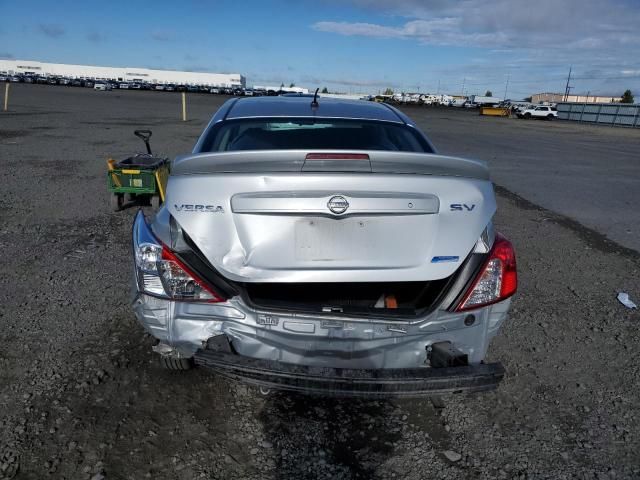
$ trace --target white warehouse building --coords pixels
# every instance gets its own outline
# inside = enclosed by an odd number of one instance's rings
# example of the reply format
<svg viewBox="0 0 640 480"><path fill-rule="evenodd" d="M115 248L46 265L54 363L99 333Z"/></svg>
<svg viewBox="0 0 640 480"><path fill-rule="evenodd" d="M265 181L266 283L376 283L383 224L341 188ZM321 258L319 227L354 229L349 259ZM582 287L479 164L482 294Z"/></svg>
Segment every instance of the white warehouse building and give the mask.
<svg viewBox="0 0 640 480"><path fill-rule="evenodd" d="M246 83L245 77L236 73L228 74L200 72L189 72L131 67L110 67L62 64L25 60L0 60L0 72L9 75L26 74L100 80L110 80L132 82L143 82L159 84L205 85L223 87L245 87Z"/></svg>

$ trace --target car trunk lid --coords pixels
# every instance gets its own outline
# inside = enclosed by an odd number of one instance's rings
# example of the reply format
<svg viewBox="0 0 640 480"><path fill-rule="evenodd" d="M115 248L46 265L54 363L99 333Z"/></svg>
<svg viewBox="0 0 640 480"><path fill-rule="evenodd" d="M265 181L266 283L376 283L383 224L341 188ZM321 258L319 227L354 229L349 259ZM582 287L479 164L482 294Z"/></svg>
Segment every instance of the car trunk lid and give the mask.
<svg viewBox="0 0 640 480"><path fill-rule="evenodd" d="M243 282L331 283L338 282L404 282L438 280L450 276L465 259L495 212L495 200L491 183L486 179L480 164L453 160L435 155L418 155L426 161L421 163L413 154L399 156L393 173L383 173L378 170L391 169L391 156L379 156L369 151L371 172L302 171L307 155L289 156L285 151L280 161L260 165L263 161L260 155L243 156L244 165L232 165L226 156L213 166L197 161L194 169L174 168L168 184L166 203L171 214L216 270L229 280ZM461 176L476 171L477 176ZM288 170L283 168L288 158Z"/></svg>

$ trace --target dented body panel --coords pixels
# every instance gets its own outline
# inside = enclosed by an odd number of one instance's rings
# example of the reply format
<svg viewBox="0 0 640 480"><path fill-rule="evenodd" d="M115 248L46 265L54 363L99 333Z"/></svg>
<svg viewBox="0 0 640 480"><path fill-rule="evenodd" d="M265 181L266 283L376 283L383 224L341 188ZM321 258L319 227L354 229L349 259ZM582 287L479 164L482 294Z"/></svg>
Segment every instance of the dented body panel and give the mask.
<svg viewBox="0 0 640 480"><path fill-rule="evenodd" d="M494 214L496 206L491 182L484 180L431 176L329 174L279 174L263 175L219 174L172 176L168 183L166 207L219 273L234 281L253 282L311 282L414 281L443 278L452 274L468 254ZM350 207L342 214L333 216L327 207L328 202L336 195L346 199ZM454 262L433 262L433 257L459 257Z"/></svg>

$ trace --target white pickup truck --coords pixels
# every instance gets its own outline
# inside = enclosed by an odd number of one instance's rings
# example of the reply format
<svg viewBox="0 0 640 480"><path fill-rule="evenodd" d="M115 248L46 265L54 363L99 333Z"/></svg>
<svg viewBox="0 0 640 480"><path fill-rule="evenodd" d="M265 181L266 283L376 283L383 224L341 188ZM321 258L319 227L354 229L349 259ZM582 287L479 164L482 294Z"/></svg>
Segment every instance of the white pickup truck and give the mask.
<svg viewBox="0 0 640 480"><path fill-rule="evenodd" d="M518 118L522 118L526 119L535 118L543 119L552 120L558 117L558 114L556 108L551 106L537 106L534 108L530 108L522 110L517 113Z"/></svg>

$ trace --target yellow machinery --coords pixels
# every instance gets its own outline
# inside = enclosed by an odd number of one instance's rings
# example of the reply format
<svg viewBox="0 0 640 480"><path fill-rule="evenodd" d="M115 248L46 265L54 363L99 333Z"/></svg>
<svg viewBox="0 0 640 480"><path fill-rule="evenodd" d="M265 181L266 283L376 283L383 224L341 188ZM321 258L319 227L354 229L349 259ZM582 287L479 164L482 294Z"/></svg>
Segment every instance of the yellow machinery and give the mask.
<svg viewBox="0 0 640 480"><path fill-rule="evenodd" d="M510 107L480 107L480 115L492 116L509 117L510 115Z"/></svg>

